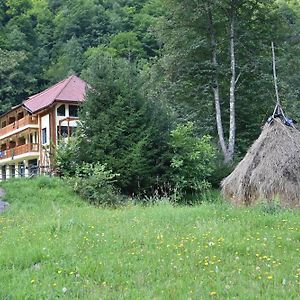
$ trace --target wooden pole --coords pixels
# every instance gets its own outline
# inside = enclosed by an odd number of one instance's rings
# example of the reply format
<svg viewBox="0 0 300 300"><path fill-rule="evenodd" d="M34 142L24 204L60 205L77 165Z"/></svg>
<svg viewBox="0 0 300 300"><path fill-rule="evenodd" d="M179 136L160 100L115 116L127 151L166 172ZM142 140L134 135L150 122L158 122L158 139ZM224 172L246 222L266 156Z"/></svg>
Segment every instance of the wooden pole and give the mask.
<svg viewBox="0 0 300 300"><path fill-rule="evenodd" d="M280 102L279 97L277 81L276 68L276 60L274 47L274 43L272 41L271 45L272 49L273 63L273 71L274 81L276 96L276 101L278 106L280 106Z"/></svg>

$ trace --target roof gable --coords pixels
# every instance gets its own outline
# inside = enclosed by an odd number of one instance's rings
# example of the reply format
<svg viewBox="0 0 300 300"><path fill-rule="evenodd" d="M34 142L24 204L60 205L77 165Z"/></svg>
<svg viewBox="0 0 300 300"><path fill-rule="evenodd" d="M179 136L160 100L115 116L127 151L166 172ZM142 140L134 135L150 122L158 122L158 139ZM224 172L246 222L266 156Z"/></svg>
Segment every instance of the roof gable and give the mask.
<svg viewBox="0 0 300 300"><path fill-rule="evenodd" d="M80 102L84 101L86 93L86 89L87 85L85 81L74 75L73 75L59 82L53 86L35 95L29 97L23 104L25 108L34 113L53 104L56 100L61 101Z"/></svg>

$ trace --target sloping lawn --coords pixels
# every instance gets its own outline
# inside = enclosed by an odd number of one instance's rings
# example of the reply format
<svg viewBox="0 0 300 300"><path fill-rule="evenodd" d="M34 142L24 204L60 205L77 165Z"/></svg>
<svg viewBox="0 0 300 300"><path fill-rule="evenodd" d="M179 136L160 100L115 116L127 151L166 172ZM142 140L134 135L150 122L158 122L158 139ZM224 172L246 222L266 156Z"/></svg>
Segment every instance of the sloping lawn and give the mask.
<svg viewBox="0 0 300 300"><path fill-rule="evenodd" d="M88 205L71 192L64 182L56 179L39 178L41 179L12 181L0 184L7 190L6 200L11 204L9 209L0 215L0 299L198 299L299 299L300 285L300 218L299 211L268 214L259 209L236 209L227 204L208 204L192 207L173 207L167 203L149 207L133 206L113 210L98 208Z"/></svg>

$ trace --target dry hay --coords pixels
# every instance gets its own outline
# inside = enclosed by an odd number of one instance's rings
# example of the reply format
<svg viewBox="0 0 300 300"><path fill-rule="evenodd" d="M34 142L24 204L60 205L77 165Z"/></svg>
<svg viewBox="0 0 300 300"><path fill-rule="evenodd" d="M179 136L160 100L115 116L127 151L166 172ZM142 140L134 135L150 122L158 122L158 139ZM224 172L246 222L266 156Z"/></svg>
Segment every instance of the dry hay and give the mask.
<svg viewBox="0 0 300 300"><path fill-rule="evenodd" d="M278 199L283 207L300 207L300 132L296 129L286 126L278 119L274 119L271 124L266 124L263 129L261 134L251 147L242 161L237 166L233 172L226 178L221 183L223 195L228 198L234 203L238 205L248 205L253 204L261 200L271 200Z"/></svg>

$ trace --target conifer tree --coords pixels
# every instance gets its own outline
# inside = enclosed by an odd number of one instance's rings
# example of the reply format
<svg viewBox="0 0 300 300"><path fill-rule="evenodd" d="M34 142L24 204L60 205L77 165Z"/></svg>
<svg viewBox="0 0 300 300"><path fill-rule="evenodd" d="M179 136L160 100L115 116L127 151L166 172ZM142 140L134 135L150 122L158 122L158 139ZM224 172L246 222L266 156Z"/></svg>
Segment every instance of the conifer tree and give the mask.
<svg viewBox="0 0 300 300"><path fill-rule="evenodd" d="M92 59L90 67L85 71L85 77L91 86L81 112L82 127L83 133L80 144L80 152L84 161L93 162L98 161L106 164L115 173L119 173L118 185L125 192L135 192L150 188L165 175L168 162L168 143L169 128L168 117L157 104L146 101L141 92L142 88L142 81L136 66L124 59L113 58L107 54L99 54Z"/></svg>

